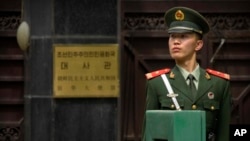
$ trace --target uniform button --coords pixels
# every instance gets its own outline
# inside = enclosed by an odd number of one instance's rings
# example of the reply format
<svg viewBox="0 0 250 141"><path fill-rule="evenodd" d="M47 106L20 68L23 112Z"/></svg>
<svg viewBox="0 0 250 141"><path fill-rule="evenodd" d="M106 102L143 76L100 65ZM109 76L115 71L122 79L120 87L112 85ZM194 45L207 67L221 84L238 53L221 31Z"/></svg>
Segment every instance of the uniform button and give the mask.
<svg viewBox="0 0 250 141"><path fill-rule="evenodd" d="M174 104L172 104L171 107L173 110L175 108Z"/></svg>
<svg viewBox="0 0 250 141"><path fill-rule="evenodd" d="M216 108L213 106L211 106L211 110L214 110Z"/></svg>
<svg viewBox="0 0 250 141"><path fill-rule="evenodd" d="M196 105L192 105L192 109L194 110L198 108L197 107Z"/></svg>

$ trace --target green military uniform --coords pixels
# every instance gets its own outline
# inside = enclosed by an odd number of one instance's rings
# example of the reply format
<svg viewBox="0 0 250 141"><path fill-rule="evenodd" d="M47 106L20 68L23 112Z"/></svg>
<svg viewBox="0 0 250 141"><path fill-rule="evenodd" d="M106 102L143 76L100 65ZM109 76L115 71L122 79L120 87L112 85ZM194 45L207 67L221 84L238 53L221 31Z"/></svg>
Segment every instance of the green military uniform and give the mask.
<svg viewBox="0 0 250 141"><path fill-rule="evenodd" d="M204 110L206 114L206 127L207 137L210 133L214 133L215 141L229 141L229 129L230 117L231 97L229 89L230 85L229 79L229 75L216 71L210 70L206 70L202 68L198 67L198 80L196 83L197 91L194 97L184 77L183 73L179 67L176 66L172 69L165 69L153 72L146 75L148 79L146 93L146 110L177 110L171 98L167 96L168 92L160 75L165 73L173 90L176 95L178 93L177 100L182 110ZM209 26L207 22L204 17L197 12L191 9L184 7L174 7L166 12L165 17L165 21L168 28L168 33L182 33L193 32L198 34L202 36L209 31ZM144 120L142 138L143 141L145 140L144 132L145 128L145 118Z"/></svg>
<svg viewBox="0 0 250 141"><path fill-rule="evenodd" d="M174 67L170 72L166 74L167 77L172 87L174 93L178 94L177 100L182 110L206 110L206 128L207 134L212 133L216 134L216 141L228 141L229 133L230 111L230 102L231 102L229 90L229 82L227 77L221 77L211 74L205 71L204 69L200 68L200 72L199 83L197 93L195 99L193 96L185 80L178 67ZM161 77L157 76L158 77L151 78L147 83L147 93L146 110L155 110L159 109L166 110L175 110L174 104L171 98L166 96L168 92ZM220 74L227 76L221 72ZM159 76L162 73L158 73Z"/></svg>

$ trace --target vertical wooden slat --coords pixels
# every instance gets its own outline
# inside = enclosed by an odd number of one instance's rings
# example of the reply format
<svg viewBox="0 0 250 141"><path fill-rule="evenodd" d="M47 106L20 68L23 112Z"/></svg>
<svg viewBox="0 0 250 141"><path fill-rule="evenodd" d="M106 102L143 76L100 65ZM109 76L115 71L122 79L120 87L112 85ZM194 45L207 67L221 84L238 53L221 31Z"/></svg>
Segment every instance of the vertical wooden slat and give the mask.
<svg viewBox="0 0 250 141"><path fill-rule="evenodd" d="M18 46L16 38L16 32L17 28L20 23L21 15L21 0L13 0L7 1L1 0L0 11L0 135L1 133L0 140L3 141L7 141L11 140L16 141L23 141L23 134L24 106L23 96L24 94L24 65L23 56L22 52Z"/></svg>

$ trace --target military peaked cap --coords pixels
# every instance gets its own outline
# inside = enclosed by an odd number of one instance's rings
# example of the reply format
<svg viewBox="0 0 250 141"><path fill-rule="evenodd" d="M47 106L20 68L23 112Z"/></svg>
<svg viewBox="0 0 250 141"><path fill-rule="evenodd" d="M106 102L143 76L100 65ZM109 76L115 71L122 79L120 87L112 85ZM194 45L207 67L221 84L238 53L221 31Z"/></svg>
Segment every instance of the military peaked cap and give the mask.
<svg viewBox="0 0 250 141"><path fill-rule="evenodd" d="M191 32L195 32L200 34L203 35L209 32L209 25L207 21L201 14L194 10L186 7L174 7L166 11L164 18L166 24L168 28L168 33L180 33Z"/></svg>

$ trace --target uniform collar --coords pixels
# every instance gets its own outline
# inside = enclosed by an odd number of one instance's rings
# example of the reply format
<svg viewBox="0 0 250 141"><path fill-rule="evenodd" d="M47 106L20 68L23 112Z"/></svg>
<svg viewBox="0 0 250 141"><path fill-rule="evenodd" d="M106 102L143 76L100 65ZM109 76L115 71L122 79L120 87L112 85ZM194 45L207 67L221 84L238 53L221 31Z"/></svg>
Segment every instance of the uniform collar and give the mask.
<svg viewBox="0 0 250 141"><path fill-rule="evenodd" d="M181 73L185 79L186 80L189 74L192 74L194 77L196 81L198 81L200 76L200 74L199 67L200 69L199 63L194 70L192 70L194 71L190 73L180 66L178 65L176 65L179 69Z"/></svg>

